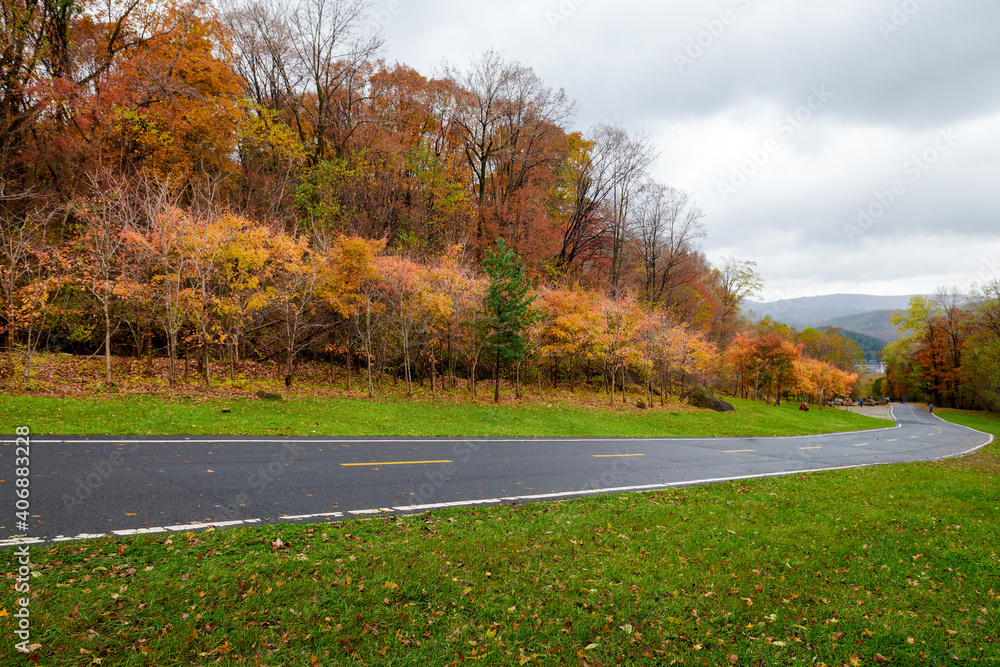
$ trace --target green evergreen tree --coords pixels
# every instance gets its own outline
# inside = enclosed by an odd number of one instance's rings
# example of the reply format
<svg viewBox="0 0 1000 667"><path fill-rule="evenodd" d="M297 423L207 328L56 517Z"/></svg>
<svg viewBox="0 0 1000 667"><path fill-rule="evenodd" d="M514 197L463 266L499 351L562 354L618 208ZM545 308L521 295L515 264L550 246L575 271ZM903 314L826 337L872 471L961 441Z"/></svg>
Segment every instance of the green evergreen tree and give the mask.
<svg viewBox="0 0 1000 667"><path fill-rule="evenodd" d="M494 401L499 402L500 368L523 359L527 351L527 331L537 314L532 307L534 296L529 294L530 282L526 279L524 267L519 257L500 238L497 242L496 250L487 247L485 255L485 269L490 281L486 299L488 348L495 358L495 382Z"/></svg>

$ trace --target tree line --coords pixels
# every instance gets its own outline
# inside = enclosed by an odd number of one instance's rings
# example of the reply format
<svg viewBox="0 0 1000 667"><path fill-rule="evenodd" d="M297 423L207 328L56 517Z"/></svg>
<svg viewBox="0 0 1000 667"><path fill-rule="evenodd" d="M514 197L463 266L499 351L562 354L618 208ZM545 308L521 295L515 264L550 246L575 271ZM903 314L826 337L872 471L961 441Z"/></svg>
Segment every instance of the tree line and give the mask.
<svg viewBox="0 0 1000 667"><path fill-rule="evenodd" d="M654 394L721 377L728 351L744 327L739 304L762 286L752 262L733 259L713 268L700 251L705 217L688 193L653 179L652 167L660 152L647 135L604 123L584 132L569 130L576 104L545 84L530 67L491 51L428 76L379 59L382 43L364 0L303 0L293 7L259 0L225 2L121 2L0 0L0 169L0 292L7 377L14 377L17 357L27 378L33 353L45 346L104 350L106 382L112 383L112 350L148 360L161 353L168 359L168 382L177 382L179 360L194 362L205 383L211 383L211 359L224 359L231 377L245 358L281 362L288 384L301 357L328 358L363 370L369 396L388 372L436 388L465 376L473 393L479 376L511 379L517 392L523 377L573 385L599 379L613 400L628 390ZM761 380L776 357L760 353L752 393L762 395L804 387L822 398L827 386Z"/></svg>
<svg viewBox="0 0 1000 667"><path fill-rule="evenodd" d="M911 299L908 310L895 314L892 322L899 327L901 338L886 348L883 355L887 365L885 392L893 396L951 407L1000 411L1000 282L994 280L971 287L966 295L955 289L941 289L932 297L916 296Z"/></svg>

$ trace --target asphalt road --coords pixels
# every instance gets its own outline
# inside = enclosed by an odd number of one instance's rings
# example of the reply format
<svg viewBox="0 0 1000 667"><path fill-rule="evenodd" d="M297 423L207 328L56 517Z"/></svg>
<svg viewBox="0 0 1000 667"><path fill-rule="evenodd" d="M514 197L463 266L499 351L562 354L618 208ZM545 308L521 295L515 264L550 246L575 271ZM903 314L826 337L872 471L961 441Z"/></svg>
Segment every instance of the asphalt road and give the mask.
<svg viewBox="0 0 1000 667"><path fill-rule="evenodd" d="M17 453L14 436L0 436L0 547L25 542L55 541L107 534L126 534L281 521L332 521L352 516L426 511L447 506L525 502L601 493L637 490L890 463L924 461L959 456L987 444L992 437L946 422L911 404L894 406L895 427L866 432L783 438L628 439L379 438L191 436L42 436L30 438L30 518L27 529L17 526L15 488Z"/></svg>

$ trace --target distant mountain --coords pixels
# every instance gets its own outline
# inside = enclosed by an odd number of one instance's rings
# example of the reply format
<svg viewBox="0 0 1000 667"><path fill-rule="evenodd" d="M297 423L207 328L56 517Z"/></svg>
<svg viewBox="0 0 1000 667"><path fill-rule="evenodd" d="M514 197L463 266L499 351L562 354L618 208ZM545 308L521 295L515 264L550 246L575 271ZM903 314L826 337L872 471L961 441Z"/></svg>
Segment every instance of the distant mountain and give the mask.
<svg viewBox="0 0 1000 667"><path fill-rule="evenodd" d="M771 302L750 302L746 304L746 310L759 319L769 316L775 320L796 328L815 327L828 323L835 319L877 311L887 311L904 310L909 306L910 295L896 296L881 296L857 294L836 294L823 296L807 297ZM860 333L875 335L863 329ZM856 331L856 328L843 326Z"/></svg>
<svg viewBox="0 0 1000 667"><path fill-rule="evenodd" d="M825 325L844 330L846 336L848 331L855 332L879 339L888 343L894 342L899 339L897 327L890 322L891 316L900 310L879 310L869 312L834 318L827 321Z"/></svg>

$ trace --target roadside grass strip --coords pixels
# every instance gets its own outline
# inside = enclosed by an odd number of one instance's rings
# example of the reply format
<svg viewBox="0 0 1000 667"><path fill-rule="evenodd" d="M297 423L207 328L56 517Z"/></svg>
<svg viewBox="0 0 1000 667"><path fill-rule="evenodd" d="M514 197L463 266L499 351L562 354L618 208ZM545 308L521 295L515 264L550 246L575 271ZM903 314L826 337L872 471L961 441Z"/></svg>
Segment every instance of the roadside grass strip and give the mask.
<svg viewBox="0 0 1000 667"><path fill-rule="evenodd" d="M757 402L731 399L738 411L724 414L701 410L590 408L555 403L518 405L469 404L416 401L373 401L339 398L298 398L277 403L252 399L178 399L143 397L96 399L39 397L18 395L2 397L7 422L31 424L32 434L89 435L105 433L123 435L365 436L470 437L721 437L806 435L890 427L890 422L838 409L799 411L794 403L772 406Z"/></svg>

